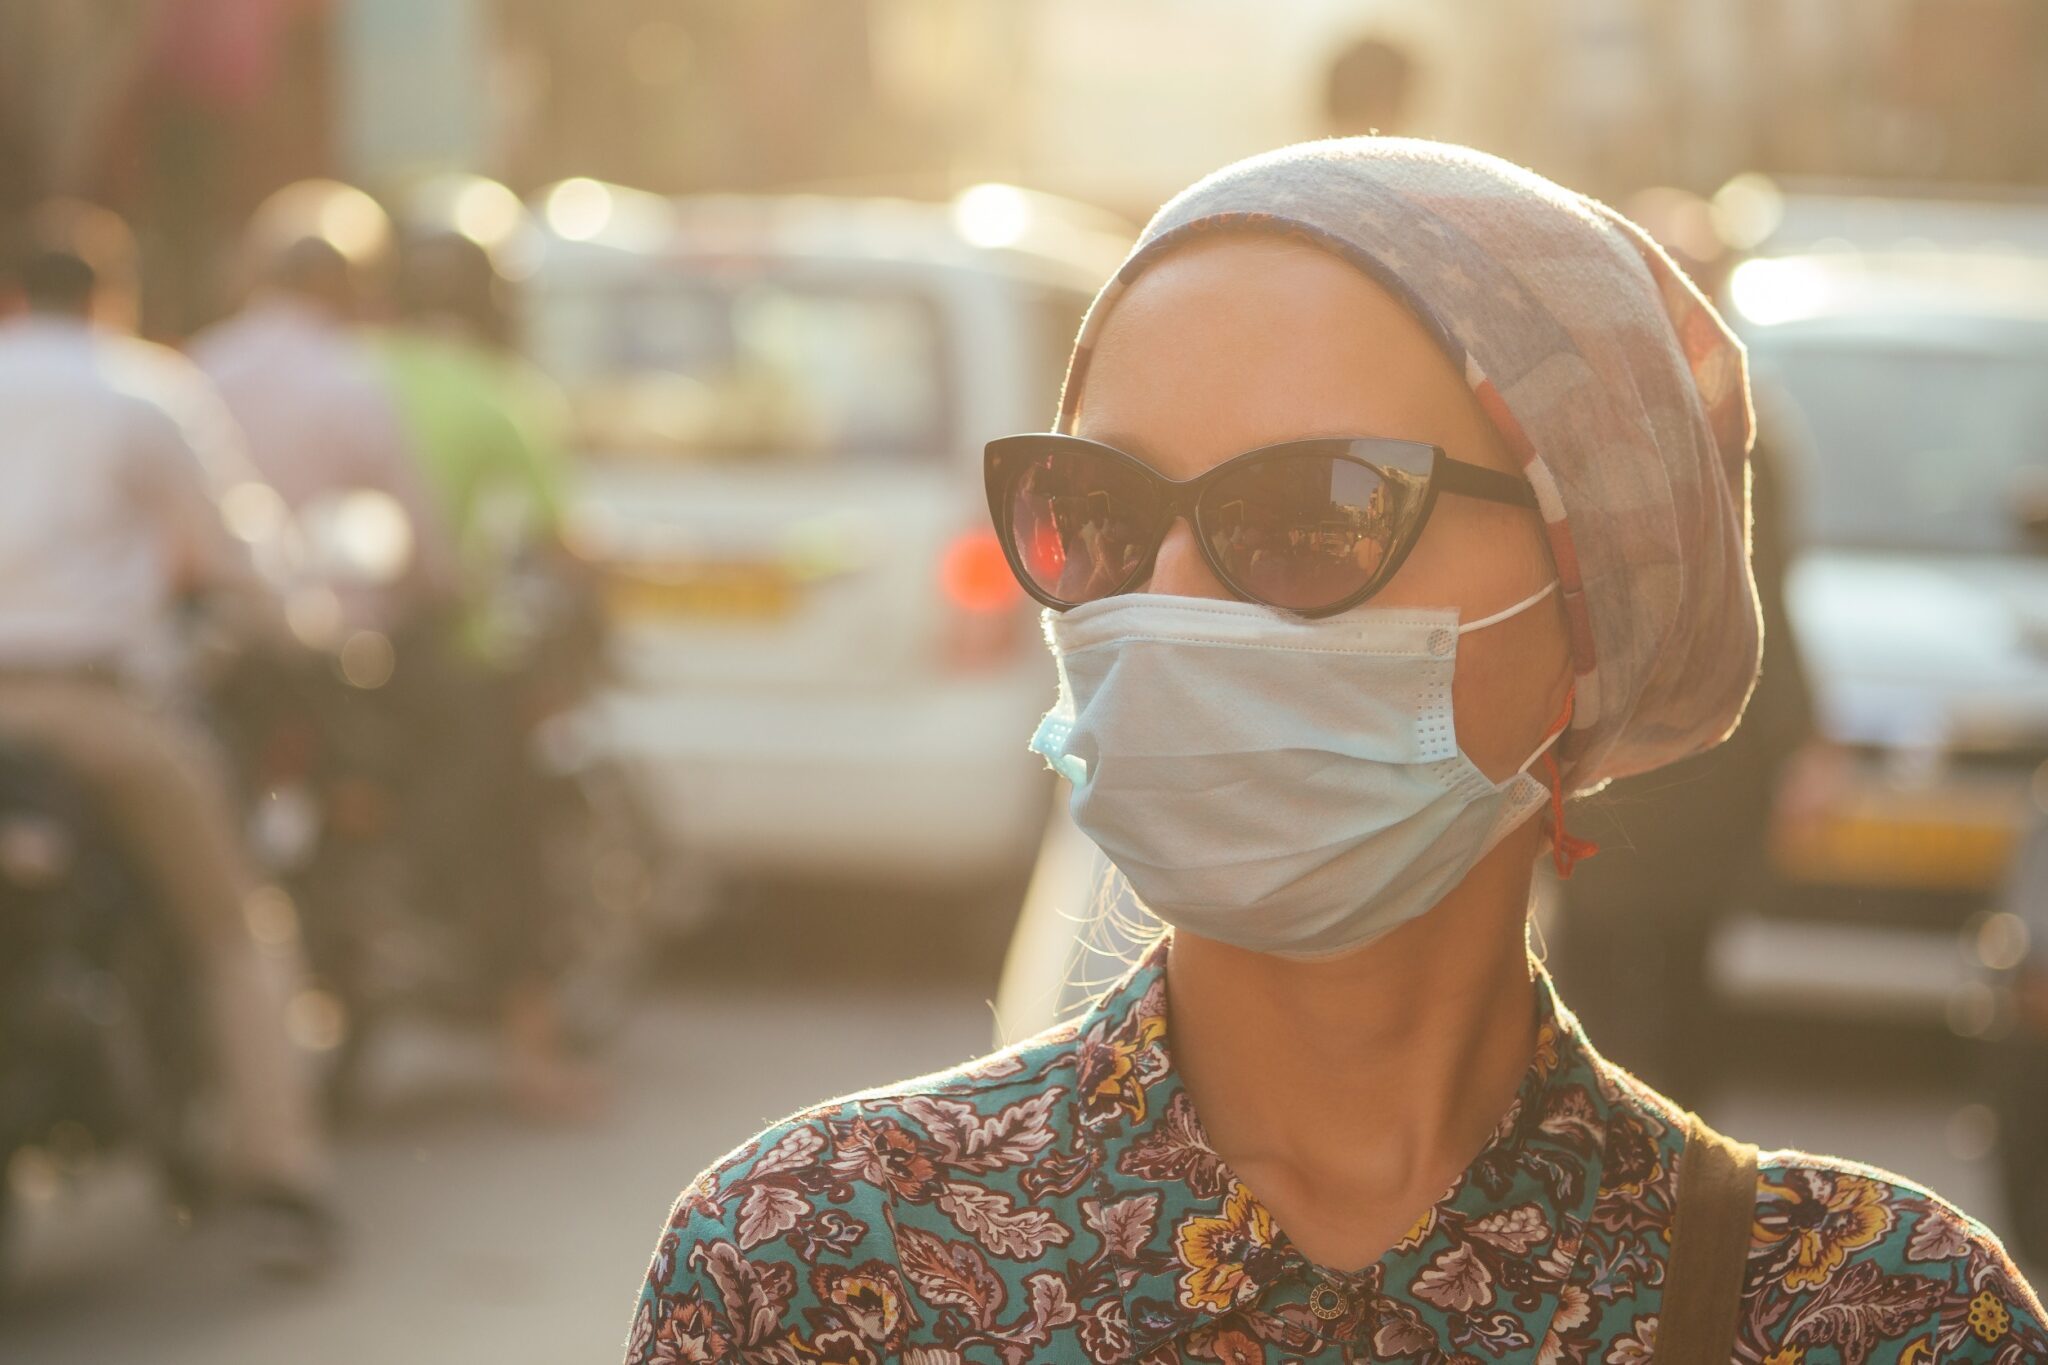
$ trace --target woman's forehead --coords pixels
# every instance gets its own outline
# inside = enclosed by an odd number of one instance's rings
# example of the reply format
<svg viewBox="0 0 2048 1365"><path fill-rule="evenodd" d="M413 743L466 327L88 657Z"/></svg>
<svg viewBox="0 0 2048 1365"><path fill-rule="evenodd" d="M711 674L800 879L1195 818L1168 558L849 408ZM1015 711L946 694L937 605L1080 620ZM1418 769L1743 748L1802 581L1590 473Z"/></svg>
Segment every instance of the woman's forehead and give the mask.
<svg viewBox="0 0 2048 1365"><path fill-rule="evenodd" d="M1468 459L1508 468L1508 459L1460 375L1419 320L1378 283L1330 253L1291 240L1247 234L1187 244L1162 256L1129 283L1103 319L1075 412L1078 433L1145 454L1171 476L1184 478L1243 449L1313 435L1378 435L1436 443Z"/></svg>
<svg viewBox="0 0 2048 1365"><path fill-rule="evenodd" d="M1199 324L1209 319L1268 322L1327 345L1379 336L1404 342L1409 331L1426 343L1429 339L1421 324L1383 286L1333 254L1295 239L1254 233L1237 233L1183 243L1151 262L1128 283L1103 320L1102 345L1137 323L1167 314L1175 325Z"/></svg>

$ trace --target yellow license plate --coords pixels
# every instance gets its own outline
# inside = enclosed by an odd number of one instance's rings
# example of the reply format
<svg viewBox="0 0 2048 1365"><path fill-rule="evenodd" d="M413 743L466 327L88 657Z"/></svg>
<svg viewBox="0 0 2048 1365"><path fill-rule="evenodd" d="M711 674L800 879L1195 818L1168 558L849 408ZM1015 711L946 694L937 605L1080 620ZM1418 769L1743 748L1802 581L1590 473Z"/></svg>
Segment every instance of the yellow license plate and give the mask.
<svg viewBox="0 0 2048 1365"><path fill-rule="evenodd" d="M1778 831L1771 852L1780 872L1797 881L1841 885L1965 891L1991 890L2003 880L2017 836L2011 823L1908 818L1844 812Z"/></svg>
<svg viewBox="0 0 2048 1365"><path fill-rule="evenodd" d="M790 614L796 603L796 586L787 575L772 570L726 569L661 577L615 574L608 588L608 600L614 612L623 619L658 619L689 618L746 621L775 620Z"/></svg>

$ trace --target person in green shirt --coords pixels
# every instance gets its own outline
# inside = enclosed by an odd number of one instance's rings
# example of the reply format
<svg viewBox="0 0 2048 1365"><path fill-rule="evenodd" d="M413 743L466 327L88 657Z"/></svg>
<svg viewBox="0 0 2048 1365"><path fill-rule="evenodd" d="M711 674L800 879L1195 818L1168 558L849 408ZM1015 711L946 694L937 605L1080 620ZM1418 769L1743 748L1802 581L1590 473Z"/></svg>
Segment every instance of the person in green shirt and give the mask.
<svg viewBox="0 0 2048 1365"><path fill-rule="evenodd" d="M407 248L397 289L401 321L379 337L378 352L424 474L438 497L462 565L465 588L472 600L488 595L510 562L523 552L549 549L558 541L564 507L566 402L552 382L513 353L502 280L486 249L469 239L450 233L426 237Z"/></svg>
<svg viewBox="0 0 2048 1365"><path fill-rule="evenodd" d="M518 583L534 574L576 593L560 538L564 504L566 405L547 380L514 355L503 281L485 248L452 232L415 238L402 253L396 297L399 318L375 347L428 484L436 495L459 562L460 606L429 638L411 643L422 685L412 690L421 742L432 753L419 765L430 795L418 808L423 893L432 903L458 906L483 929L475 938L498 989L511 1095L518 1106L545 1116L584 1115L600 1103L601 1086L566 1048L554 983L565 953L564 913L542 862L543 785L530 757L533 718L547 700L536 696L540 653Z"/></svg>

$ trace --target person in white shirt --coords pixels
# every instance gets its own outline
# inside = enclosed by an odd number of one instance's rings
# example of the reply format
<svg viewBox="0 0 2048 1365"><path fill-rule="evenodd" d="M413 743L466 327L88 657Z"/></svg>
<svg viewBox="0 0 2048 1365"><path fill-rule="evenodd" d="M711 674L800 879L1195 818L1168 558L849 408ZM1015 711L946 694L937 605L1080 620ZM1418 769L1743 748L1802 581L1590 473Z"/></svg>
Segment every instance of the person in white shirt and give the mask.
<svg viewBox="0 0 2048 1365"><path fill-rule="evenodd" d="M410 564L397 580L334 584L349 627L391 632L418 614L448 603L455 590L454 556L444 512L428 489L388 386L354 326L366 314L375 254L390 234L381 209L362 191L332 181L304 181L277 191L252 217L243 252L252 290L243 311L198 335L187 351L218 388L241 431L253 466L295 512L366 491L385 494L403 511L410 535Z"/></svg>
<svg viewBox="0 0 2048 1365"><path fill-rule="evenodd" d="M12 270L21 313L0 320L0 516L0 729L48 752L91 790L194 948L230 1119L229 1190L283 1231L280 1252L296 1269L323 1263L333 1252L335 1223L327 1202L328 1164L312 1089L286 1032L285 992L297 965L295 951L259 948L244 911L261 887L241 842L222 759L206 733L137 687L181 593L215 589L259 609L267 605L248 550L224 525L222 506L259 506L249 487L232 420L201 374L181 357L118 330L132 319L132 255L112 247L126 232L104 209L46 205L31 245Z"/></svg>

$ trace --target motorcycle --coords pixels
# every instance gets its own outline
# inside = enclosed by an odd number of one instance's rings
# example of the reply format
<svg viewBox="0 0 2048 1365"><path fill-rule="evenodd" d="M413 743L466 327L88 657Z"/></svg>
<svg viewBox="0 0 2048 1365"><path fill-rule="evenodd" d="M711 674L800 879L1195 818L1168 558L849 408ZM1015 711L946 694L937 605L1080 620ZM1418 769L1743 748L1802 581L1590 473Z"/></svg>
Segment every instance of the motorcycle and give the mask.
<svg viewBox="0 0 2048 1365"><path fill-rule="evenodd" d="M85 789L63 767L27 742L0 736L0 1171L19 1175L25 1165L59 1178L79 1175L106 1151L137 1144L152 1156L172 1203L196 1208L209 1195L208 1060L189 953ZM14 1180L0 1179L0 1244L4 1244Z"/></svg>
<svg viewBox="0 0 2048 1365"><path fill-rule="evenodd" d="M538 838L537 866L566 941L555 990L571 1040L594 1049L614 1035L628 1017L655 897L680 893L681 859L663 847L631 777L583 742L578 707L602 668L603 627L593 599L560 564L533 556L502 576L485 615L492 646L481 654L462 645L462 625L426 618L385 634L356 630L330 649L244 658L215 685L215 706L245 774L252 849L295 901L313 986L306 1011L328 1059L325 1082L331 1109L344 1114L358 1101L374 1039L402 1016L473 1025L498 1009L500 986L482 966L489 935L502 930L475 892L481 850L474 809L477 739L471 719L482 708L497 721L488 748L511 756L500 779L522 794L526 826ZM320 553L362 581L365 555L339 542ZM310 537L349 526L348 517L306 517Z"/></svg>

